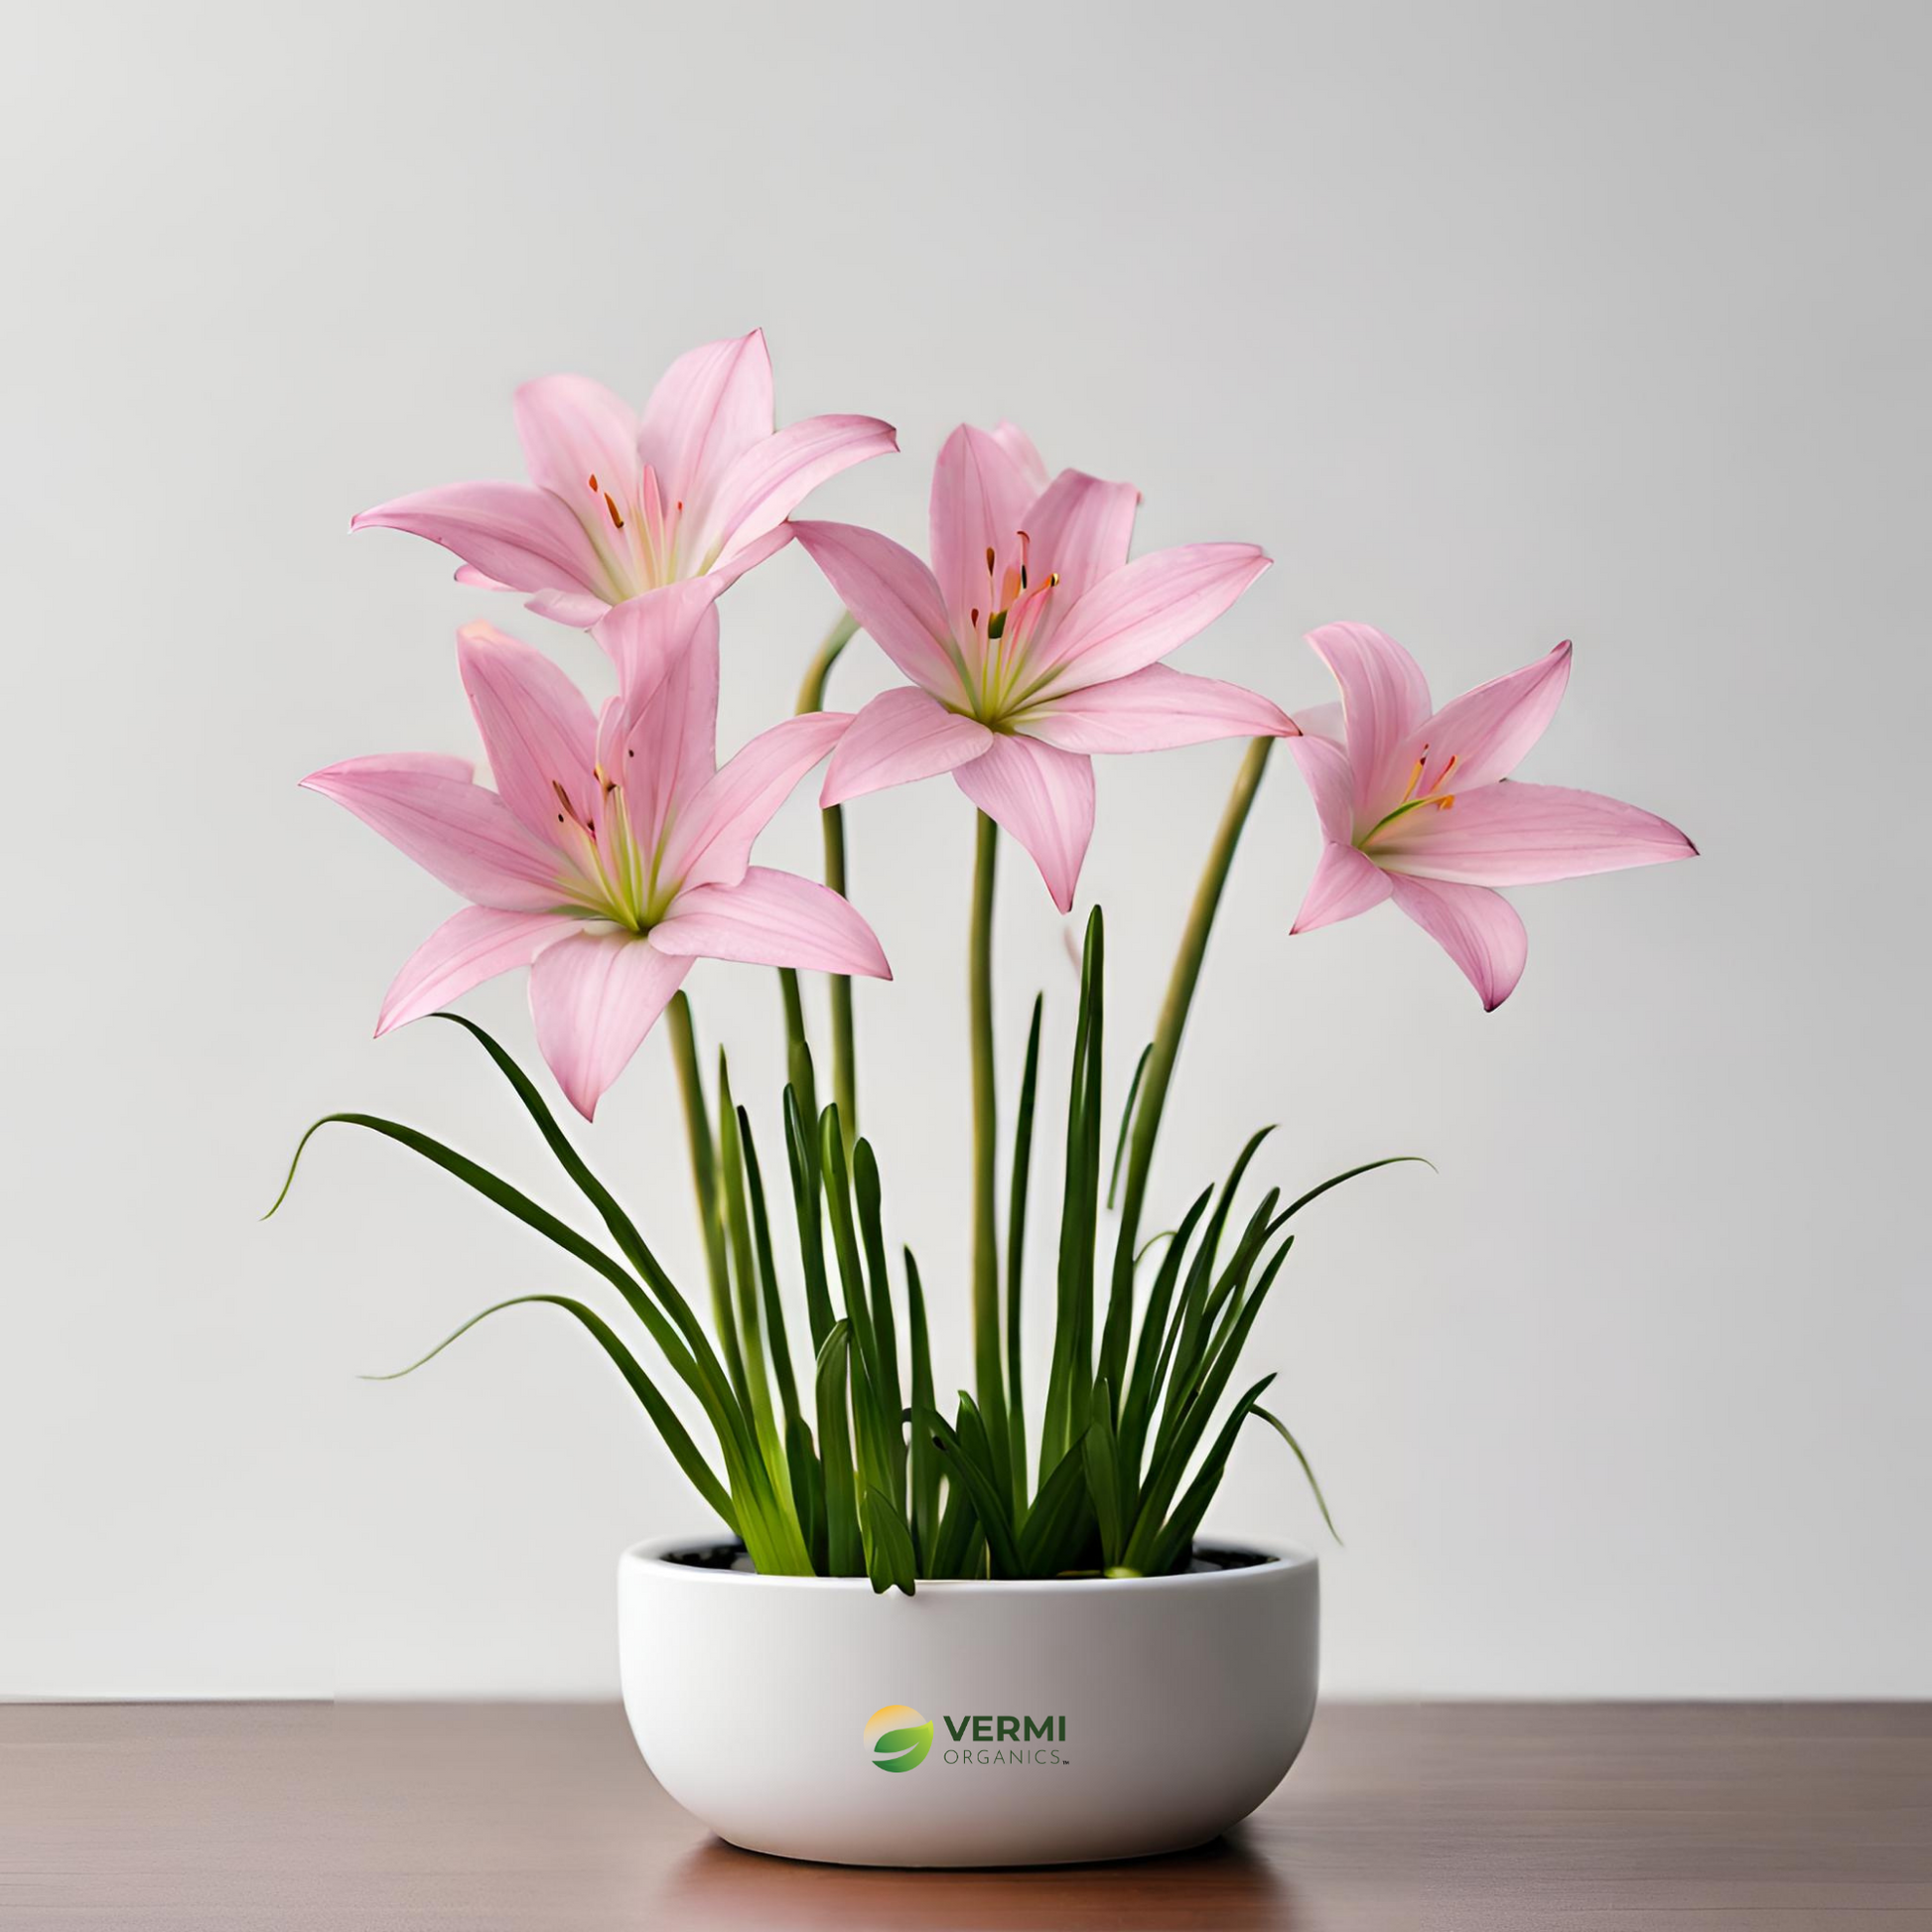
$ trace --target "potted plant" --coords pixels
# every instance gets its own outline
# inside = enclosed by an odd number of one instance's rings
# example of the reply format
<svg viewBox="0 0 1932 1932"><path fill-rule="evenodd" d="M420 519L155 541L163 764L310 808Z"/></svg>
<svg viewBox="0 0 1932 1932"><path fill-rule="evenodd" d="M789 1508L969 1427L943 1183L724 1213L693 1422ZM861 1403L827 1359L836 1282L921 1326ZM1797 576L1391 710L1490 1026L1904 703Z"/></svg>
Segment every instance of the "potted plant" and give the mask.
<svg viewBox="0 0 1932 1932"><path fill-rule="evenodd" d="M352 811L468 900L403 966L382 1005L378 1033L432 1014L464 1027L494 1063L602 1232L591 1236L433 1136L370 1114L330 1115L407 1147L556 1245L622 1305L609 1313L565 1293L515 1297L563 1310L605 1350L722 1529L632 1548L619 1565L622 1690L640 1748L669 1792L735 1844L806 1859L900 1864L1022 1863L1121 1857L1197 1844L1245 1816L1287 1772L1316 1697L1317 1563L1301 1551L1208 1545L1199 1530L1245 1423L1258 1419L1315 1478L1245 1346L1311 1203L1381 1160L1295 1192L1259 1183L1260 1135L1158 1226L1149 1193L1164 1107L1231 863L1277 740L1309 787L1325 843L1292 930L1307 931L1392 901L1440 942L1493 1010L1523 971L1524 926L1496 888L1692 856L1675 827L1613 799L1510 778L1564 694L1569 644L1437 709L1414 659L1369 627L1332 623L1310 637L1340 698L1297 713L1163 661L1237 600L1269 560L1249 543L1201 543L1129 559L1135 489L1043 464L1017 428L956 430L936 460L929 564L868 529L787 518L818 483L897 444L882 421L827 416L774 431L768 358L757 333L682 356L636 416L609 390L574 376L531 383L515 399L531 482L459 484L392 501L353 520L422 534L458 553L461 579L590 632L616 665L618 692L597 714L550 657L482 623L459 633L459 664L494 785L443 755L350 759L303 781ZM860 1132L850 979L891 976L874 932L844 897L843 807L891 786L949 773L979 815L968 923L972 1122L971 1387L952 1397L931 1360L921 1269L891 1219L876 1152ZM1007 1121L995 1102L993 884L1004 842L1024 848L1062 914L1070 911L1095 813L1091 758L1227 738L1249 741L1179 941L1164 1005L1122 1099L1109 1095L1104 917L1086 918L1071 1066L1042 1067L1038 998ZM668 1273L516 1056L446 1004L488 976L526 966L539 1054L584 1119L660 1018L671 1035L704 1239L709 1318ZM847 607L807 672L798 710L718 764L719 597L735 578L795 537ZM702 1057L684 979L698 957L777 969L790 1079L761 1125ZM824 760L825 884L753 865L758 833L805 773ZM1043 1376L1021 1348L1027 1227L1052 1216L1054 1342ZM823 708L827 672L861 627L905 679L853 716ZM822 1091L797 974L832 974L830 1092ZM1035 1143L1049 1131L1065 1150L1058 1200L1032 1193Z"/></svg>

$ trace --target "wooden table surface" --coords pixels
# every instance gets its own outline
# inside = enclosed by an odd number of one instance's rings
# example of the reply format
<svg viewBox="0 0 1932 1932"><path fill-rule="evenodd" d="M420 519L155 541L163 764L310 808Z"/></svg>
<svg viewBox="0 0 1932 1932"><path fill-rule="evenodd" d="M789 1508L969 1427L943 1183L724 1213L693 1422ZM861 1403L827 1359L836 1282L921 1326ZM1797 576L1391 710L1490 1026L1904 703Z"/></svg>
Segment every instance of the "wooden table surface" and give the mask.
<svg viewBox="0 0 1932 1932"><path fill-rule="evenodd" d="M575 1928L978 1928L1285 1927L1647 1932L1674 1929L1932 1928L1932 1706L1326 1706L1283 1789L1236 1833L1204 1851L1132 1863L1026 1871L895 1872L799 1864L740 1852L719 1842L662 1796L637 1757L619 1708L601 1705L0 1705L0 1927L223 1932L230 1928L462 1928L462 1932L575 1932Z"/></svg>

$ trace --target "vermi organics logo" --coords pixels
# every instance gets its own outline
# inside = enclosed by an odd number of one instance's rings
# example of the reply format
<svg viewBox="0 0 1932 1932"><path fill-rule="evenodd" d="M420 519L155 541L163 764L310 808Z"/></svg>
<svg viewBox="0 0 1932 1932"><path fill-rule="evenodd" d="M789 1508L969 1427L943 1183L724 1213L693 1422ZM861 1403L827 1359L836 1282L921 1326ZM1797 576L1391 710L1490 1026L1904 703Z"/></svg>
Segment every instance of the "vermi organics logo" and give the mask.
<svg viewBox="0 0 1932 1932"><path fill-rule="evenodd" d="M875 1713L865 1726L865 1743L879 1769L892 1772L908 1772L923 1762L932 1744L935 1726L910 1708L902 1705L888 1705Z"/></svg>
<svg viewBox="0 0 1932 1932"><path fill-rule="evenodd" d="M1064 1714L1037 1718L1003 1715L944 1716L943 1721L953 1741L941 1754L946 1764L1056 1765L1071 1761L1055 1745L1066 1742L1066 1719ZM865 1743L879 1769L896 1772L909 1771L923 1762L931 1749L936 1726L905 1705L888 1705L874 1714L865 1726Z"/></svg>

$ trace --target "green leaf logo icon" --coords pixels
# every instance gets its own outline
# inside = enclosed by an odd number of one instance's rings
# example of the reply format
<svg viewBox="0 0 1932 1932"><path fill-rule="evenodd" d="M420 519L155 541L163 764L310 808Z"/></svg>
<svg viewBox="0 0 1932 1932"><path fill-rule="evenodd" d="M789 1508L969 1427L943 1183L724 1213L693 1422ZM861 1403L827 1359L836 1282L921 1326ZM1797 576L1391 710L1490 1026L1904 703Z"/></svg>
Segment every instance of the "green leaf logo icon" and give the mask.
<svg viewBox="0 0 1932 1932"><path fill-rule="evenodd" d="M915 1768L924 1761L932 1743L933 1724L905 1705L890 1705L880 1709L868 1720L864 1733L866 1746L878 1768L891 1772L905 1772Z"/></svg>

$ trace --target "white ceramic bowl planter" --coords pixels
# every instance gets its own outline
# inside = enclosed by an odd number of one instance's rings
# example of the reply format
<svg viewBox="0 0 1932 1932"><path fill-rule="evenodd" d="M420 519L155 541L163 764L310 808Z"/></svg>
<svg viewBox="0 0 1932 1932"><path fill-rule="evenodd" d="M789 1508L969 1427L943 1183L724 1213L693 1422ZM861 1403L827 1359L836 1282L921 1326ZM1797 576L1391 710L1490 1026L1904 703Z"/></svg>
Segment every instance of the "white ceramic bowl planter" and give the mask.
<svg viewBox="0 0 1932 1932"><path fill-rule="evenodd" d="M717 1541L674 1539L635 1546L620 1562L620 1642L625 1711L648 1766L674 1799L733 1844L759 1852L839 1863L914 1866L1053 1863L1146 1856L1200 1844L1235 1824L1268 1796L1293 1764L1312 1719L1318 1669L1318 1565L1311 1555L1269 1545L1207 1552L1214 1567L1145 1580L922 1582L915 1595L875 1594L866 1580L759 1576L725 1569Z"/></svg>

